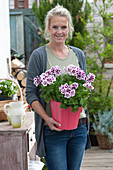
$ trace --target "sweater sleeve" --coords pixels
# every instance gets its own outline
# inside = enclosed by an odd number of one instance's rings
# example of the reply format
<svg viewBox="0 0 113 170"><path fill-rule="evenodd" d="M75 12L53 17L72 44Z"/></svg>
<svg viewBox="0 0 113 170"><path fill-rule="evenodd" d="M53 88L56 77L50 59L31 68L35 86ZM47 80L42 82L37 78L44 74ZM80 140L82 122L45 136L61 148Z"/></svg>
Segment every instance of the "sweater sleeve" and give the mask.
<svg viewBox="0 0 113 170"><path fill-rule="evenodd" d="M35 52L34 50L30 57L27 71L27 75L26 90L26 98L27 102L31 105L33 101L38 100L39 102L40 98L39 100L40 96L40 90L38 86L37 88L34 84L34 77L39 76L41 73L41 68L40 55L36 49Z"/></svg>
<svg viewBox="0 0 113 170"><path fill-rule="evenodd" d="M81 51L80 55L81 61L80 60L81 66L81 67L85 72L87 76L86 62L85 56L82 50L79 51Z"/></svg>

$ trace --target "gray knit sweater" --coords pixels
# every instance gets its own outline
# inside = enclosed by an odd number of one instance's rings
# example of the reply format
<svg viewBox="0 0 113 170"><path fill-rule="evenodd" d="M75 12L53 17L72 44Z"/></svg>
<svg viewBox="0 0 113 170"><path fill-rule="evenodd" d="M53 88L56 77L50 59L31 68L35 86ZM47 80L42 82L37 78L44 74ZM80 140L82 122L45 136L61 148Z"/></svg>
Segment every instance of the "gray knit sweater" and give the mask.
<svg viewBox="0 0 113 170"><path fill-rule="evenodd" d="M47 54L46 51L45 46L42 46L33 51L33 52L30 57L29 62L27 73L27 77L26 92L26 98L27 102L31 105L33 101L34 101L38 100L42 105L45 109L45 103L43 99L39 97L41 96L40 95L39 86L38 88L33 84L34 80L34 76L35 78L38 74L38 76L42 73L46 71L47 58ZM44 121L35 111L35 133L37 144L37 155L41 157L43 157L46 155L45 150L43 135L43 131ZM80 68L84 70L87 75L86 68L86 63L84 53L79 49L75 47L69 46L69 48L73 49L73 50L76 54L78 58L79 62ZM87 127L89 130L89 117L88 112L86 109L87 121ZM90 143L89 136L88 134L88 139L86 149L89 148L90 148Z"/></svg>

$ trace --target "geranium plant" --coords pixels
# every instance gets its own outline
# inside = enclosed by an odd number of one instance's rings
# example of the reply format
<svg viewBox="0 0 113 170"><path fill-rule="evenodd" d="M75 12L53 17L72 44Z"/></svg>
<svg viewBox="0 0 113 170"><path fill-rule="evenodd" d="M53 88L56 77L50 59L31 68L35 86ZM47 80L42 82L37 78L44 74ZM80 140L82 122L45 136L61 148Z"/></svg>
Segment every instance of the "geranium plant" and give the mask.
<svg viewBox="0 0 113 170"><path fill-rule="evenodd" d="M41 95L47 103L53 99L54 100L58 102L61 102L60 108L64 108L66 109L69 107L71 107L73 112L77 111L79 107L83 106L85 110L87 107L87 100L90 94L90 90L93 90L94 88L91 84L91 82L93 82L95 78L95 75L91 73L90 73L86 76L85 72L81 69L80 68L73 65L68 65L67 68L65 66L62 73L60 67L56 66L53 67L40 75L40 77L38 76L34 78L34 83L37 87L40 86L41 86Z"/></svg>
<svg viewBox="0 0 113 170"><path fill-rule="evenodd" d="M14 80L11 78L6 78L8 79L6 79L1 80L0 78L0 96L5 96L12 97L13 94L17 94L18 90L18 87L16 83L15 84L16 80Z"/></svg>

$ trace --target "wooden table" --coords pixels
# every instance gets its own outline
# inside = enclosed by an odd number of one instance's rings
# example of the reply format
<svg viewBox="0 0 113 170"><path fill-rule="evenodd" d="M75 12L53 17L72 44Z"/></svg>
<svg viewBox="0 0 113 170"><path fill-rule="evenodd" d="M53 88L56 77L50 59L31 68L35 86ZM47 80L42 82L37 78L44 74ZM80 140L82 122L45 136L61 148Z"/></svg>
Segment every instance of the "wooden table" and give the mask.
<svg viewBox="0 0 113 170"><path fill-rule="evenodd" d="M8 121L0 122L0 170L28 170L28 158L27 154L29 153L32 148L35 142L34 125L34 113L32 112L26 112L26 115L25 120L23 124L20 128L14 128L10 125Z"/></svg>

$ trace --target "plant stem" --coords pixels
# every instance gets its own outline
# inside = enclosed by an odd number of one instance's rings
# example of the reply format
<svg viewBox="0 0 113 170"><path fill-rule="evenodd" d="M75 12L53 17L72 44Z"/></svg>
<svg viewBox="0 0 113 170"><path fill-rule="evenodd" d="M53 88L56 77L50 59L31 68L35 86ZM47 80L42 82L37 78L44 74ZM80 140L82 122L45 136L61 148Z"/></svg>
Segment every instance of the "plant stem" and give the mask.
<svg viewBox="0 0 113 170"><path fill-rule="evenodd" d="M111 87L113 80L113 74L112 77L108 87L108 89L106 97L108 97L110 92Z"/></svg>

